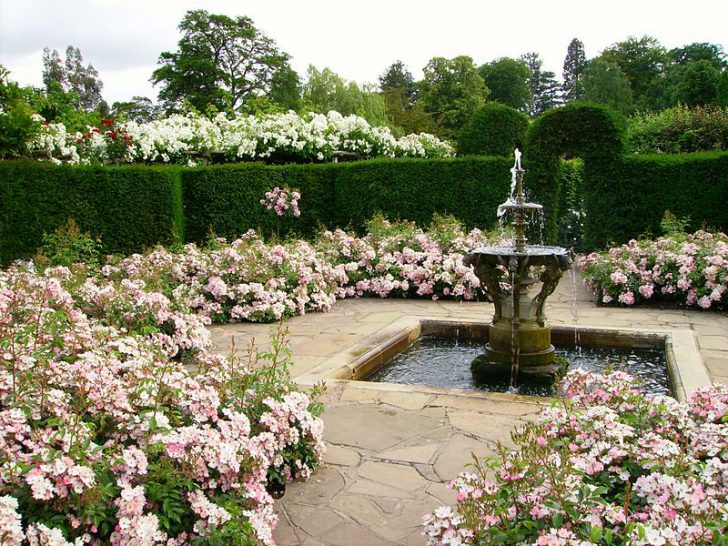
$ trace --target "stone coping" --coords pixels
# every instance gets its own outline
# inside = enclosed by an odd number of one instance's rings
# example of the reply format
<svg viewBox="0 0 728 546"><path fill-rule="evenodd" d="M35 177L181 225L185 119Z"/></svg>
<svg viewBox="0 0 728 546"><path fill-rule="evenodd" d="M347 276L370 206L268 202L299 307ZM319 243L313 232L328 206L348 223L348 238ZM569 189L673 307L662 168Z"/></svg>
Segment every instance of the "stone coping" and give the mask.
<svg viewBox="0 0 728 546"><path fill-rule="evenodd" d="M415 385L397 385L385 383L361 381L368 375L414 342L421 334L436 333L449 335L462 329L468 338L487 339L488 324L481 321L475 321L405 316L384 327L296 378L298 384L311 385L322 381L355 382L358 388L400 392L418 392L436 394L444 394L526 402L534 397L501 393L482 393L472 390ZM693 332L689 330L649 330L625 328L612 328L582 325L578 326L552 326L552 338L562 345L570 345L569 341L578 338L584 346L610 346L648 348L664 348L674 396L679 400L684 400L688 394L700 387L710 385L711 379L699 351Z"/></svg>

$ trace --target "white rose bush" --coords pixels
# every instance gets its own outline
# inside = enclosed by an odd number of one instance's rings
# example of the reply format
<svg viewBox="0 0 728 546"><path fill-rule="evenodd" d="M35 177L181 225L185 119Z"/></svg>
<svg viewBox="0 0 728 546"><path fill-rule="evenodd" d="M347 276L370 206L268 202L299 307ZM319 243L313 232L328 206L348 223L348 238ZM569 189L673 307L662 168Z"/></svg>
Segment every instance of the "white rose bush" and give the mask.
<svg viewBox="0 0 728 546"><path fill-rule="evenodd" d="M412 134L396 139L387 127L371 127L367 121L355 115L344 116L334 111L324 114L300 114L291 111L281 114L230 117L222 112L211 118L194 114L176 115L144 123L130 122L114 124L107 121L102 129L89 128L87 132L68 133L63 123L43 123L37 136L28 145L29 152L36 154L43 153L55 163L85 164L102 162L129 163L151 163L193 165L198 164L202 155L224 162L264 161L274 159L295 162L313 162L331 161L336 151L350 152L364 158L389 157L437 158L454 156L454 150L450 144L428 133Z"/></svg>

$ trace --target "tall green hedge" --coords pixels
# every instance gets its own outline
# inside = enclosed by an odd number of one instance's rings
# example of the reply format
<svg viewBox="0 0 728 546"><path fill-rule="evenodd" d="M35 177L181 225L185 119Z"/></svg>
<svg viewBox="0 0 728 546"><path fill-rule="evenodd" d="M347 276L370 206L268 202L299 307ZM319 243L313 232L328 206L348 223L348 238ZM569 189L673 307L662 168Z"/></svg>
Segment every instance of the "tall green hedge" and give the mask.
<svg viewBox="0 0 728 546"><path fill-rule="evenodd" d="M321 225L334 225L334 179L338 164L269 166L260 164L235 164L191 169L182 171L184 194L187 239L193 241L203 241L211 232L231 239L250 229L259 229L267 233L311 235ZM301 216L295 219L288 216L278 217L259 203L266 191L286 187L300 190L302 197L299 204Z"/></svg>
<svg viewBox="0 0 728 546"><path fill-rule="evenodd" d="M667 155L645 155L623 156L612 162L605 176L596 177L587 173L584 178L588 186L584 195L585 207L584 243L587 248L600 248L612 243L621 243L646 233L660 234L660 223L666 209L679 217L690 217L689 229L705 227L725 230L728 226L728 153L722 152Z"/></svg>
<svg viewBox="0 0 728 546"><path fill-rule="evenodd" d="M81 229L101 238L105 250L111 252L136 252L159 242L168 244L182 239L184 231L180 172L178 168L128 166L122 167L57 166L47 163L31 161L0 161L0 263L32 256L40 245L43 234L51 232L71 219L75 220Z"/></svg>
<svg viewBox="0 0 728 546"><path fill-rule="evenodd" d="M506 198L509 186L510 159L474 157L436 160L386 159L352 163L268 166L257 163L194 168L137 166L117 167L62 166L30 161L0 162L0 262L5 263L14 259L31 256L41 244L41 237L74 218L82 230L101 237L105 252L135 252L158 243L168 244L177 240L202 241L211 233L231 238L251 229L260 229L267 233L311 235L321 226L360 229L378 211L393 219L410 219L422 224L428 223L435 212L454 215L470 226L491 227L496 223L496 206ZM259 203L265 192L277 186L301 190L300 218L278 217Z"/></svg>
<svg viewBox="0 0 728 546"><path fill-rule="evenodd" d="M560 210L566 201L561 194L563 156L584 158L582 189L584 218L582 241L584 249L600 248L612 243L621 243L645 233L660 234L660 221L667 209L679 217L691 217L691 228L708 227L725 229L728 224L728 208L724 204L728 195L728 153L712 153L661 155L624 155L625 123L622 117L602 106L573 103L565 107L549 111L540 117L531 125L527 138L527 185L535 200L542 202L547 210L547 234L554 241L560 221L566 211Z"/></svg>
<svg viewBox="0 0 728 546"><path fill-rule="evenodd" d="M474 113L465 125L459 132L457 138L457 149L459 155L479 155L513 157L514 147L523 148L524 143L529 125L529 119L525 114L505 105L494 102L490 102Z"/></svg>
<svg viewBox="0 0 728 546"><path fill-rule="evenodd" d="M561 192L559 171L562 157L579 157L585 160L585 191L590 192L590 185L603 185L602 178L609 170L611 163L621 156L624 150L625 123L620 115L603 106L577 103L571 103L564 107L548 111L535 120L529 128L525 150L526 186L531 193L531 198L544 205L546 220L546 239L552 242L556 240L558 231L559 205Z"/></svg>
<svg viewBox="0 0 728 546"><path fill-rule="evenodd" d="M508 196L510 160L502 158L464 158L431 160L399 159L395 160L383 159L342 164L265 166L261 164L242 164L184 170L182 174L185 200L186 231L188 240L197 241L204 240L210 232L230 238L250 229L260 228L267 232L311 234L320 226L359 229L378 211L393 219L409 219L425 225L435 212L454 215L470 226L491 227L496 223L496 207ZM302 195L300 202L301 216L297 218L279 218L259 204L263 194L276 186L299 189Z"/></svg>
<svg viewBox="0 0 728 546"><path fill-rule="evenodd" d="M348 225L358 230L376 212L381 212L391 219L406 219L414 221L421 225L430 222L433 213L452 214L469 226L489 228L495 225L497 205L505 201L509 191L511 160L507 158L484 157L426 160L407 159L403 160L380 160L342 164L335 177L336 225Z"/></svg>

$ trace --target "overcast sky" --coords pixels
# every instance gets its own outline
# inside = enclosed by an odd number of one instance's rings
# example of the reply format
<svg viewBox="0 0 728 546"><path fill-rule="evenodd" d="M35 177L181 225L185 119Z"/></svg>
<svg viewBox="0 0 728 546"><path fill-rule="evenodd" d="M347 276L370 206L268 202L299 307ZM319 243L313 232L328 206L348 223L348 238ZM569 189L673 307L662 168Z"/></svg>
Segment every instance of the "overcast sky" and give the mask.
<svg viewBox="0 0 728 546"><path fill-rule="evenodd" d="M104 83L103 95L109 103L141 95L156 99L157 91L148 83L160 52L174 50L179 37L177 26L188 9L201 9L231 16L246 15L292 57L292 66L302 75L310 63L320 68L327 66L347 79L373 83L389 64L400 58L419 79L422 67L434 56L470 55L479 65L502 56L517 57L528 51L539 52L546 68L560 77L568 44L575 36L585 44L587 58L595 56L607 46L631 36L653 35L668 49L694 42L720 43L728 52L728 0L703 0L690 3L671 0L614 0L595 2L587 0L524 0L520 2L460 0L367 0L351 2L344 0L209 0L202 2L179 0L0 0L0 63L11 69L11 77L20 83L41 85L42 50L45 46L63 53L67 45L79 46L86 62L94 65Z"/></svg>

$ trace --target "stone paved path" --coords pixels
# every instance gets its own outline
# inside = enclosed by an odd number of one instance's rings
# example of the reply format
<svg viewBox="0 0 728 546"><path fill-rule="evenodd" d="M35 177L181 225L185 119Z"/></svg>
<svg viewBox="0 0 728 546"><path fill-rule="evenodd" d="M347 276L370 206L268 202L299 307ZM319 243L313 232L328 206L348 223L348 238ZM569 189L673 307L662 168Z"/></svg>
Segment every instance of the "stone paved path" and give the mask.
<svg viewBox="0 0 728 546"><path fill-rule="evenodd" d="M275 536L278 545L376 546L425 544L420 516L442 504L454 504L453 492L444 486L472 461L471 452L481 457L495 453L497 441L509 443L509 433L515 424L531 419L539 411L539 400L505 394L463 394L462 391L348 381L331 381L325 399L325 438L329 448L324 463L308 482L292 484L277 505L280 520ZM490 321L493 306L486 303L469 303L368 299L340 301L330 313L306 315L288 320L294 361L292 374L297 377L363 341L394 322L408 316ZM728 382L728 315L705 312L680 310L604 308L596 305L575 274L569 273L547 303L547 315L552 324L662 330L687 328L695 333L700 351L713 381ZM212 333L216 349L225 354L233 337L237 347L244 346L252 336L265 345L271 325L239 324L214 327Z"/></svg>

